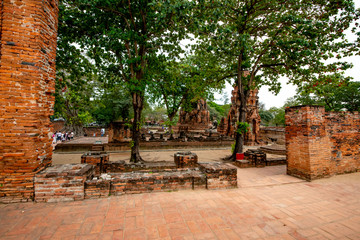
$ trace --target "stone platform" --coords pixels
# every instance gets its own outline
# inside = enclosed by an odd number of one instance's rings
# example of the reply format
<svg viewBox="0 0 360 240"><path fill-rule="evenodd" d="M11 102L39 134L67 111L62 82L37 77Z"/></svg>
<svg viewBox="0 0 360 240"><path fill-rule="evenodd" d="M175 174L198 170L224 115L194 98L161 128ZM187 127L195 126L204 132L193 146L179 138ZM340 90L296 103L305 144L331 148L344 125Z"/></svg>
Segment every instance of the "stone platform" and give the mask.
<svg viewBox="0 0 360 240"><path fill-rule="evenodd" d="M280 155L286 155L286 149L285 145L279 145L276 144L272 145L262 146L261 145L260 150L266 153Z"/></svg>
<svg viewBox="0 0 360 240"><path fill-rule="evenodd" d="M142 193L156 191L174 191L188 189L212 189L233 188L237 187L237 168L229 164L217 163L202 163L193 168L162 169L142 170L129 172L109 173L105 173L94 177L95 167L89 164L68 164L51 167L39 173L35 177L35 201L40 202L52 202L81 200L85 198L96 198L107 197L110 195L119 195L131 193ZM120 171L125 166L123 162L117 162Z"/></svg>
<svg viewBox="0 0 360 240"><path fill-rule="evenodd" d="M93 165L85 164L66 164L62 165L59 165L48 168L35 175L34 188L35 186L35 202L48 202L71 201L80 200L84 199L84 184L86 180L91 178L94 173L94 169Z"/></svg>

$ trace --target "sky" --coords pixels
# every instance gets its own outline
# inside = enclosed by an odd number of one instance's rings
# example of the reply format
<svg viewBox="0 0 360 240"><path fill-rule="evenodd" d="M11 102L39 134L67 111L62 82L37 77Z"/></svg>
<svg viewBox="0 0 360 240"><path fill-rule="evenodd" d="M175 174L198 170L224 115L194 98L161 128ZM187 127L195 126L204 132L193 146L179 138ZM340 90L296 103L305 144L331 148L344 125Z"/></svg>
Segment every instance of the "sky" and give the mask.
<svg viewBox="0 0 360 240"><path fill-rule="evenodd" d="M287 99L296 95L296 86L292 85L286 84L287 78L280 79L282 87L279 93L276 95L268 91L268 87L264 86L260 88L258 95L259 97L259 101L265 104L265 108L268 109L272 107L282 107ZM347 61L353 63L353 68L345 71L345 75L353 78L353 81L360 81L360 56L351 56L353 57L343 58ZM215 93L216 102L220 104L224 104L222 100L220 100L222 96L226 93L230 101L231 93L233 89L231 85L227 84L225 89L224 89L222 94ZM348 31L344 33L346 33L349 41L353 41L356 39L355 35ZM354 0L356 8L360 8L360 0Z"/></svg>

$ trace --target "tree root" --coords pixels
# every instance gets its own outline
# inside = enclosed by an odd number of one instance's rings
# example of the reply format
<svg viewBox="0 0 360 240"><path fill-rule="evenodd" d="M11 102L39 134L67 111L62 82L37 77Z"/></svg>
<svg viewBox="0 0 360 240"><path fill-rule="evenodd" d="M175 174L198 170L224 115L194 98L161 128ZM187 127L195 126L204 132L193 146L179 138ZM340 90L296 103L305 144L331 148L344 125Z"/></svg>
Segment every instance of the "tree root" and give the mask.
<svg viewBox="0 0 360 240"><path fill-rule="evenodd" d="M234 155L231 155L227 156L221 159L221 160L226 161L235 161L235 159Z"/></svg>

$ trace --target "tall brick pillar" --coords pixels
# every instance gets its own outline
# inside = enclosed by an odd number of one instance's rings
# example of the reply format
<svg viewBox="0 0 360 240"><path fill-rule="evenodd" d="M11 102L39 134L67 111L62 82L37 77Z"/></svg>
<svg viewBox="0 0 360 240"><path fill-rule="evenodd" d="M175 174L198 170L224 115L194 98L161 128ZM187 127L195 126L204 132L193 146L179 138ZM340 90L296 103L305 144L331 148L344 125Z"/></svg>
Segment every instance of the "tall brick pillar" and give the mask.
<svg viewBox="0 0 360 240"><path fill-rule="evenodd" d="M34 193L33 175L51 162L52 152L51 140L52 130L49 117L53 114L54 97L52 95L54 89L57 28L58 0L1 0L0 5L0 137L0 202L12 202L27 201L33 199Z"/></svg>
<svg viewBox="0 0 360 240"><path fill-rule="evenodd" d="M331 148L329 138L326 133L325 124L325 111L324 107L314 106L300 106L296 107L287 108L285 118L286 126L285 131L287 159L287 174L309 180L320 178L329 174L329 168L331 153Z"/></svg>

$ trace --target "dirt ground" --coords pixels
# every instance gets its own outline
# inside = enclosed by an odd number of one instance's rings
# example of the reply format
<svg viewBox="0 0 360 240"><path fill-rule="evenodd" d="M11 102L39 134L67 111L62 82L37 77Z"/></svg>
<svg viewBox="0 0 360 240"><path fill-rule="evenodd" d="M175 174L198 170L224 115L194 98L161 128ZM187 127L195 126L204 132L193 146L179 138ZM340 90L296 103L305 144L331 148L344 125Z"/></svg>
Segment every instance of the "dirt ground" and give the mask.
<svg viewBox="0 0 360 240"><path fill-rule="evenodd" d="M198 162L204 162L219 161L223 158L231 154L231 148L212 149L187 149L182 151L190 151L196 153L198 156ZM175 149L173 150L144 150L140 152L142 157L146 161L174 161L173 157L175 153L182 150ZM80 163L82 153L53 153L53 165L63 164L70 163ZM110 161L116 161L120 160L129 161L130 155L130 151L123 151L119 152L110 152ZM245 146L245 151L250 148L257 148L260 146L253 147L249 147Z"/></svg>

